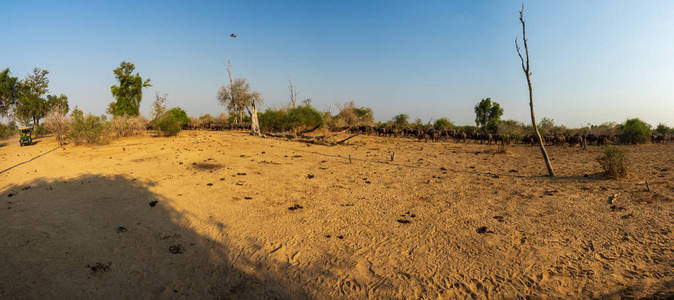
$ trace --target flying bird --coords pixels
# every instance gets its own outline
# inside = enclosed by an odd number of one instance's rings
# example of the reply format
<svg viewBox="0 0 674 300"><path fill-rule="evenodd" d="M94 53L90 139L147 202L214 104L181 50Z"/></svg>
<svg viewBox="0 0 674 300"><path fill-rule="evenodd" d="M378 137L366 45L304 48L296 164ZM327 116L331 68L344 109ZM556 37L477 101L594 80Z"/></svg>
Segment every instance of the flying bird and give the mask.
<svg viewBox="0 0 674 300"><path fill-rule="evenodd" d="M236 38L237 36L237 35L233 33L231 34L230 35L231 38Z"/></svg>

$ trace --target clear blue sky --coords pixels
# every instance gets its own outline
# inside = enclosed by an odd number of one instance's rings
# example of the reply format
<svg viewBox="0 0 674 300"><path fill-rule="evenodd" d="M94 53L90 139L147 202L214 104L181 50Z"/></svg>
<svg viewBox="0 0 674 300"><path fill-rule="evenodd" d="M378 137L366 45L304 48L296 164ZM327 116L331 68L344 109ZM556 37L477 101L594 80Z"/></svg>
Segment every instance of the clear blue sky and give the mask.
<svg viewBox="0 0 674 300"><path fill-rule="evenodd" d="M51 93L65 93L70 99L70 104L100 115L112 100L109 87L114 84L113 71L123 59L134 63L142 76L151 78L153 87L146 89L141 111L148 114L155 90L168 93L169 106L181 106L192 116L225 111L215 100L217 89L226 81L225 60L231 57L235 77L245 77L265 98L265 107L282 105L288 101L287 82L289 78L296 84L300 98L311 97L315 106L324 111L352 98L357 104L373 108L376 120L387 120L400 111L425 121L445 116L460 124L473 124L473 107L482 97L491 97L505 108L504 118L528 121L527 89L513 43L514 36L521 34L517 16L521 1L304 1L283 3L279 1L96 1L34 1L2 0L0 4L0 68L9 67L15 75L23 77L35 66L50 70ZM571 126L639 117L654 125L661 122L674 126L674 1L607 1L526 1L526 9L537 114ZM228 38L229 33L237 33L238 39Z"/></svg>

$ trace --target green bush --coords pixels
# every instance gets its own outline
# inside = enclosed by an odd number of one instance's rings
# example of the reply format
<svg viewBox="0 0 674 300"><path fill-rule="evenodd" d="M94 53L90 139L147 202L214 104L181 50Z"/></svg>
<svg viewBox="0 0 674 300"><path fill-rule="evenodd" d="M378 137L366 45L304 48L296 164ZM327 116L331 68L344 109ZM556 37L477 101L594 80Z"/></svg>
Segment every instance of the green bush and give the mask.
<svg viewBox="0 0 674 300"><path fill-rule="evenodd" d="M0 138L5 138L17 134L18 127L17 127L16 123L12 122L7 123L9 124L4 124L0 123Z"/></svg>
<svg viewBox="0 0 674 300"><path fill-rule="evenodd" d="M453 123L446 118L441 118L437 120L436 120L433 125L434 128L440 130L445 129L451 129L455 127Z"/></svg>
<svg viewBox="0 0 674 300"><path fill-rule="evenodd" d="M183 127L189 124L190 120L185 111L179 107L175 107L175 108L170 109L165 113L172 115L172 117L180 121L180 126Z"/></svg>
<svg viewBox="0 0 674 300"><path fill-rule="evenodd" d="M180 131L184 120L172 113L167 112L162 115L156 122L156 127L160 134L164 136L173 136L177 135Z"/></svg>
<svg viewBox="0 0 674 300"><path fill-rule="evenodd" d="M107 134L106 118L102 115L101 117L90 114L85 115L82 111L76 108L71 114L71 118L70 123L71 123L70 138L77 144L87 143L88 144L96 144L103 143L108 141Z"/></svg>
<svg viewBox="0 0 674 300"><path fill-rule="evenodd" d="M618 148L613 146L606 146L603 151L603 156L599 157L598 161L607 177L615 179L627 176L627 163L625 158L625 154L624 150Z"/></svg>
<svg viewBox="0 0 674 300"><path fill-rule="evenodd" d="M650 130L651 126L637 118L632 119L628 119L622 126L622 130L619 138L620 142L626 144L639 144L648 142L650 139Z"/></svg>
<svg viewBox="0 0 674 300"><path fill-rule="evenodd" d="M276 109L270 108L260 115L259 118L261 128L265 131L274 131L278 132L289 131L295 131L308 129L324 125L323 114L309 104L304 104L294 108L284 109Z"/></svg>

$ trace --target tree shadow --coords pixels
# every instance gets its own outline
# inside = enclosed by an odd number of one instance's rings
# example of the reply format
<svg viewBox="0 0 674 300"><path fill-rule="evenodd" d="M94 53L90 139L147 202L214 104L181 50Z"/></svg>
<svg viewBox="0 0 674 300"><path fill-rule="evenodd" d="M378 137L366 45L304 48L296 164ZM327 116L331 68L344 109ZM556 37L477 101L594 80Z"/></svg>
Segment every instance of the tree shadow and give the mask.
<svg viewBox="0 0 674 300"><path fill-rule="evenodd" d="M56 147L43 153L37 155L27 160L16 164L5 169L0 171L0 174L2 174L14 168L27 163L31 162L36 159L41 157L56 150L60 148L61 147Z"/></svg>
<svg viewBox="0 0 674 300"><path fill-rule="evenodd" d="M215 241L195 231L190 225L196 221L226 237L227 226L213 219L199 220L189 213L172 208L171 201L151 191L152 182L142 182L123 176L84 175L75 178L61 179L36 179L21 186L11 185L0 192L0 286L0 299L28 298L33 299L65 298L70 299L94 298L135 299L160 298L202 299L206 298L229 299L269 299L308 298L301 285L287 280L287 275L247 258L238 247L234 249L226 238L221 241ZM246 247L261 247L250 243Z"/></svg>

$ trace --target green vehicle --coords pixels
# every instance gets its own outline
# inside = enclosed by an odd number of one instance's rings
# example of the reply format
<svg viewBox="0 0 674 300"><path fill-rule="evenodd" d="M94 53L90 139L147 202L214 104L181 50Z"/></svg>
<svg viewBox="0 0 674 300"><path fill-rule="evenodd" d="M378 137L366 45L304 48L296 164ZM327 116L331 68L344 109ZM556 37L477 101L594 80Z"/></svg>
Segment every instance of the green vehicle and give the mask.
<svg viewBox="0 0 674 300"><path fill-rule="evenodd" d="M30 127L23 127L19 129L21 133L20 138L20 146L28 145L32 144L32 128Z"/></svg>

